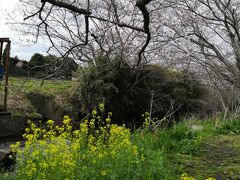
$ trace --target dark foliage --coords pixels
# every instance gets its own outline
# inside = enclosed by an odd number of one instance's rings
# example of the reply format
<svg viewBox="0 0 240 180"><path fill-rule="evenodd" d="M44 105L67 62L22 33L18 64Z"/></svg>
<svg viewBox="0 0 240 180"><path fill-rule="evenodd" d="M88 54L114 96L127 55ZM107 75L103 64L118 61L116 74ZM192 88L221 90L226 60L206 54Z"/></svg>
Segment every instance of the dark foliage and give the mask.
<svg viewBox="0 0 240 180"><path fill-rule="evenodd" d="M99 104L103 102L106 106L107 110L113 112L115 120L119 123L125 123L131 126L141 124L141 114L150 110L151 98L153 94L153 100L152 117L162 117L169 113L176 111L173 117L178 119L181 116L198 111L202 104L201 98L204 92L199 83L189 74L182 72L177 72L172 70L164 69L156 65L145 65L140 69L136 69L134 70L117 58L110 62L105 57L99 57L96 61L96 65L91 65L88 67L82 67L76 75L79 79L79 83L76 87L76 92L75 96L79 99L82 111L86 113L90 111Z"/></svg>
<svg viewBox="0 0 240 180"><path fill-rule="evenodd" d="M16 156L11 152L7 154L6 154L4 158L0 161L0 170L3 170L4 172L9 171L13 171L13 168L16 163ZM10 157L11 155L11 159Z"/></svg>

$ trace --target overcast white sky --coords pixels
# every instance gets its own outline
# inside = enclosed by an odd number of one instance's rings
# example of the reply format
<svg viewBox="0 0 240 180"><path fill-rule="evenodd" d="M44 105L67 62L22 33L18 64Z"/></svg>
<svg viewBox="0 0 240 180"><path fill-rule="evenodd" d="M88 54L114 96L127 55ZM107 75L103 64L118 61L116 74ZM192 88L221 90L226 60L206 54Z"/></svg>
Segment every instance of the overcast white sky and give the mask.
<svg viewBox="0 0 240 180"><path fill-rule="evenodd" d="M14 10L14 8L17 4L19 0L0 0L0 37L9 37L12 42L11 52L11 56L13 57L17 55L20 59L29 60L34 53L40 53L44 54L47 48L47 45L43 43L40 42L36 44L28 44L28 43L21 40L19 39L23 39L23 38L19 36L17 32L13 31L9 25L5 24L7 23L7 18L6 20L7 14Z"/></svg>

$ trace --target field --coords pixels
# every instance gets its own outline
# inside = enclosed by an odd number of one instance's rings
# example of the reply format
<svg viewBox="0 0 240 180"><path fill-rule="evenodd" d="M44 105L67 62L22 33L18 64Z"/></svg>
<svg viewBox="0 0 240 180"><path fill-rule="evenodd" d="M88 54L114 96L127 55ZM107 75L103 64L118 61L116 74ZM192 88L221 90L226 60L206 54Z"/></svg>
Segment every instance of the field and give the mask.
<svg viewBox="0 0 240 180"><path fill-rule="evenodd" d="M28 79L16 77L10 77L9 81L8 100L8 111L12 112L14 114L18 114L33 113L35 110L30 103L26 96L27 93L34 92L40 93L46 95L52 95L61 96L70 90L74 82L70 81L56 80L47 80L43 81L36 79ZM1 82L0 91L0 109L3 105L4 83L4 81Z"/></svg>

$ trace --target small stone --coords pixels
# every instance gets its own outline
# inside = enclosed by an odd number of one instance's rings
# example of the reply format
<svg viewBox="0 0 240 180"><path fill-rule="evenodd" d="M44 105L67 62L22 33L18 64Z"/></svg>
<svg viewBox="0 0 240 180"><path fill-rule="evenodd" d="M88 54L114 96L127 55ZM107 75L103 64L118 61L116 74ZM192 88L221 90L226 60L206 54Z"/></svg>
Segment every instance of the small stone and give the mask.
<svg viewBox="0 0 240 180"><path fill-rule="evenodd" d="M199 131L203 130L203 126L199 125L191 125L191 129L194 131Z"/></svg>

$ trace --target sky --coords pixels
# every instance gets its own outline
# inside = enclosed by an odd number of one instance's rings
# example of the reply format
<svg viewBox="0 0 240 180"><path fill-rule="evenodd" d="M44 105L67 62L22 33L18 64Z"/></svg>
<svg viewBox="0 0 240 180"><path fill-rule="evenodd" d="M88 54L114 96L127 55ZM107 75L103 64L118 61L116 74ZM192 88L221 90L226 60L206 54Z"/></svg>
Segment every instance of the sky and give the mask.
<svg viewBox="0 0 240 180"><path fill-rule="evenodd" d="M47 48L48 48L47 43L39 42L35 44L30 43L26 42L23 40L24 38L20 36L19 35L17 32L11 29L10 25L7 24L7 14L13 11L17 4L19 0L0 0L0 37L6 37L10 38L11 42L11 57L18 56L20 59L25 60L30 60L31 56L35 53L37 53L46 54L43 52L46 52Z"/></svg>

